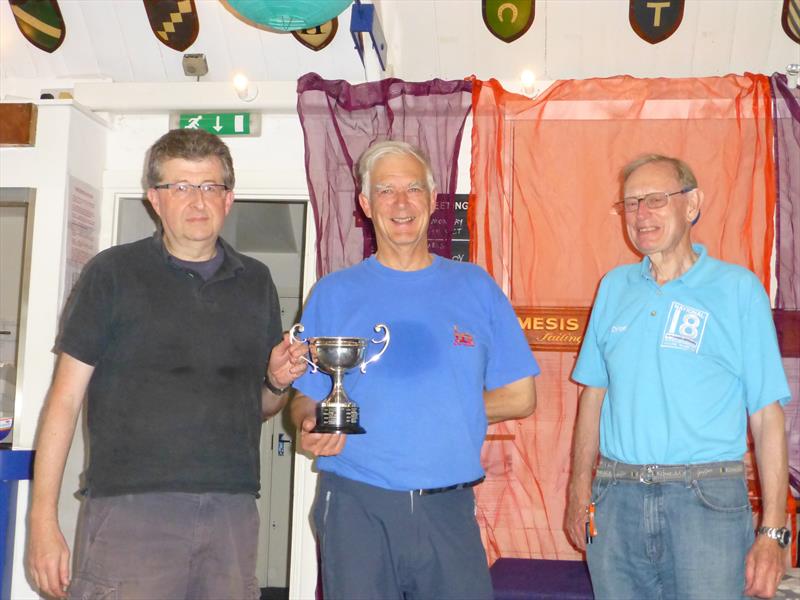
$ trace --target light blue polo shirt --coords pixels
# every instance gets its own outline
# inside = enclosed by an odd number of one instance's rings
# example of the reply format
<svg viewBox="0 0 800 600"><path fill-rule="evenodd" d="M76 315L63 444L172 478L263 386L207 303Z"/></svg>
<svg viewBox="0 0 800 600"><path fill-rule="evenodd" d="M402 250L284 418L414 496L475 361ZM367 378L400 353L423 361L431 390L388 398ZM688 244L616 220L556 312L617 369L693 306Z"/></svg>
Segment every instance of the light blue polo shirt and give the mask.
<svg viewBox="0 0 800 600"><path fill-rule="evenodd" d="M600 424L600 451L605 457L631 464L684 464L741 459L746 449L747 416L776 401L785 406L791 396L781 360L769 300L759 280L747 269L709 257L703 245L692 246L700 257L684 275L659 287L651 275L650 261L647 257L640 263L618 267L607 274L601 282L588 327L572 377L581 384L606 389Z"/></svg>

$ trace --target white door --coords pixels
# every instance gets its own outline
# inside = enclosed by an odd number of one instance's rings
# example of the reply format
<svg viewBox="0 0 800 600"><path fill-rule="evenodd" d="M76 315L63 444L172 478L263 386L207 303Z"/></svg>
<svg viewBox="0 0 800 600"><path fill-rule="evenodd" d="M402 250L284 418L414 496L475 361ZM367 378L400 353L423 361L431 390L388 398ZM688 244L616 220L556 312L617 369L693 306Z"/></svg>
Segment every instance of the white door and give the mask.
<svg viewBox="0 0 800 600"><path fill-rule="evenodd" d="M301 303L306 201L296 201L251 199L236 199L220 235L240 252L261 261L269 267L280 298L281 307L282 329L286 332L297 319ZM261 440L261 496L257 503L261 520L259 532L259 551L257 561L257 575L260 587L288 588L289 546L291 527L292 481L294 459L293 430L287 414L281 413L263 424ZM117 214L116 243L120 244L140 239L152 234L156 225L148 205L144 199L138 197L118 199Z"/></svg>

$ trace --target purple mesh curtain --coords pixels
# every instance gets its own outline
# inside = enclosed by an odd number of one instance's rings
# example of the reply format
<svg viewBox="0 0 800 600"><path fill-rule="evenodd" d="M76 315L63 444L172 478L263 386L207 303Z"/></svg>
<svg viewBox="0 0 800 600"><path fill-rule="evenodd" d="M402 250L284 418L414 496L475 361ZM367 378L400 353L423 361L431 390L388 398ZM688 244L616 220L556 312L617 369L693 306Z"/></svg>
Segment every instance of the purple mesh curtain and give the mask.
<svg viewBox="0 0 800 600"><path fill-rule="evenodd" d="M785 75L776 73L770 78L772 90L777 185L776 222L776 275L777 281L776 308L791 311L800 310L800 90L790 88ZM784 357L783 362L792 394L792 400L785 408L789 455L790 481L796 497L800 491L800 358Z"/></svg>
<svg viewBox="0 0 800 600"><path fill-rule="evenodd" d="M777 182L776 239L777 258L776 263L777 290L776 301L776 308L795 310L800 310L800 90L789 88L786 76L776 73L770 78L773 95L773 110Z"/></svg>
<svg viewBox="0 0 800 600"><path fill-rule="evenodd" d="M354 170L360 155L375 141L389 139L405 141L420 147L430 158L439 194L429 230L430 251L450 258L450 245L454 220L454 196L456 187L458 155L466 117L471 108L471 82L434 80L413 83L395 79L352 85L342 80L325 80L315 73L308 73L298 80L298 111L304 133L306 172L317 233L317 276L356 264L374 251L374 232L357 203L358 189Z"/></svg>

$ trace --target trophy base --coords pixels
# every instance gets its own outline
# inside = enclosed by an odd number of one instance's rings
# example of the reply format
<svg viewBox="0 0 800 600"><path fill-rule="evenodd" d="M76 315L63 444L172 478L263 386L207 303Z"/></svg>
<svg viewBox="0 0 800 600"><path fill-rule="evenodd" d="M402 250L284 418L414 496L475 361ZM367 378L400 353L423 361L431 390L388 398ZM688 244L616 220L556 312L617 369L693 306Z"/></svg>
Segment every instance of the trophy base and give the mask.
<svg viewBox="0 0 800 600"><path fill-rule="evenodd" d="M330 403L322 402L317 406L316 415L316 427L310 433L327 433L360 434L366 433L366 431L359 423L359 411L358 406L353 403Z"/></svg>
<svg viewBox="0 0 800 600"><path fill-rule="evenodd" d="M311 433L334 433L347 434L349 435L366 433L366 430L358 424L348 424L338 425L318 424L315 428L311 430Z"/></svg>

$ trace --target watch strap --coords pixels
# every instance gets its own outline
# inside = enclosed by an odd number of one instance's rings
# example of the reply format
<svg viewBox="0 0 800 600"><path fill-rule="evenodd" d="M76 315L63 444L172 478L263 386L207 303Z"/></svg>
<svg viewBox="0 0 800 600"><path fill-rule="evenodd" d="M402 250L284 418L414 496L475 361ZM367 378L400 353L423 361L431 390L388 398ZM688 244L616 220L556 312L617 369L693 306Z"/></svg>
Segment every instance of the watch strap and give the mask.
<svg viewBox="0 0 800 600"><path fill-rule="evenodd" d="M288 391L291 385L287 386L283 388L279 388L272 384L270 380L268 375L264 377L264 384L273 394L278 395L282 395Z"/></svg>
<svg viewBox="0 0 800 600"><path fill-rule="evenodd" d="M791 532L785 527L770 527L762 526L757 529L757 533L760 535L764 535L774 540L783 548L787 547L791 541Z"/></svg>

